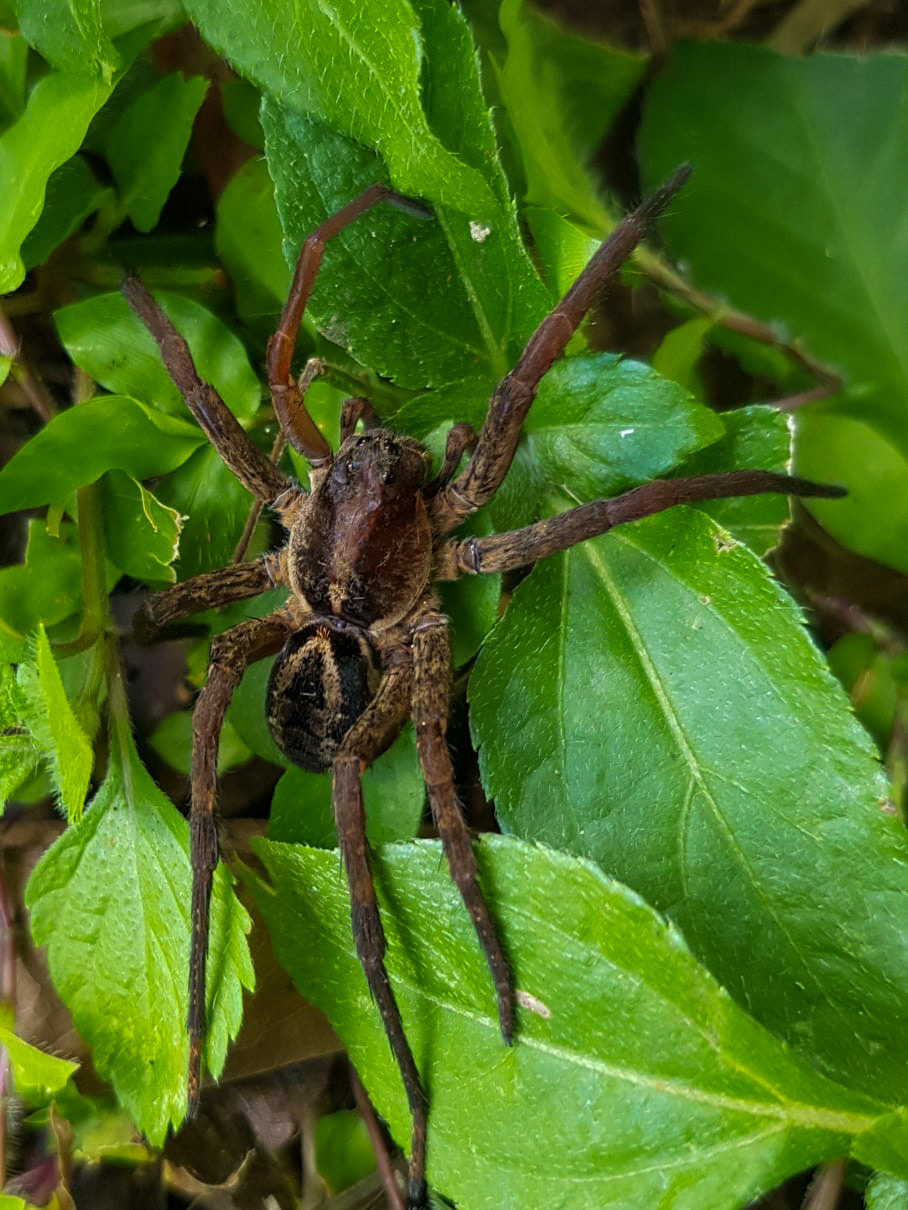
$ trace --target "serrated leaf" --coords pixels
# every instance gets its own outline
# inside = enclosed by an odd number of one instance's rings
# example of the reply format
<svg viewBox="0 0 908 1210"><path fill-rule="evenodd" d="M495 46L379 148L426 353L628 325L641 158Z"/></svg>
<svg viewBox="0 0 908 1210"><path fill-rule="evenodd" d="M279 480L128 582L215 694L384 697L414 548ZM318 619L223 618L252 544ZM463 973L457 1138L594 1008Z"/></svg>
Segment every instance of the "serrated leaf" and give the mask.
<svg viewBox="0 0 908 1210"><path fill-rule="evenodd" d="M39 626L30 661L20 667L18 680L26 711L25 717L32 735L41 748L42 757L50 773L56 795L70 822L81 819L94 761L92 745L79 723L67 698L44 628Z"/></svg>
<svg viewBox="0 0 908 1210"><path fill-rule="evenodd" d="M414 1054L432 1095L427 1169L431 1182L465 1209L488 1206L489 1189L502 1205L594 1207L668 1204L710 1210L739 1207L789 1174L847 1150L849 1138L870 1126L882 1110L873 1102L838 1087L813 1072L744 1014L694 961L678 935L635 896L586 862L503 838L487 836L477 847L482 880L514 963L520 1001L518 1038L510 1049L501 1043L491 982L467 914L434 842L384 848L374 860L388 943L387 962ZM409 1121L403 1088L353 948L346 888L334 854L259 840L256 844L274 888L253 887L280 959L301 989L329 1014L377 1106L401 1141L409 1138ZM476 1112L481 1104L495 1106L494 1114Z"/></svg>
<svg viewBox="0 0 908 1210"><path fill-rule="evenodd" d="M120 193L120 204L138 231L147 233L156 225L164 204L179 176L182 160L191 134L193 122L207 90L208 81L199 76L184 78L178 71L164 77L134 100L119 117L108 138L107 157Z"/></svg>
<svg viewBox="0 0 908 1210"><path fill-rule="evenodd" d="M189 416L178 390L162 362L157 344L119 292L96 296L56 311L54 318L61 338L74 362L108 390L154 404L156 408L183 416ZM228 406L241 420L252 416L260 405L262 390L241 341L211 311L189 298L163 291L154 292L163 309L187 341L200 376L218 389Z"/></svg>
<svg viewBox="0 0 908 1210"><path fill-rule="evenodd" d="M898 1026L908 987L908 868L904 830L886 804L886 788L873 748L801 627L797 611L753 557L696 510L679 510L620 530L542 563L516 591L508 611L481 651L470 686L471 721L485 785L507 830L593 857L675 919L699 958L762 1023L847 1084L898 1101L906 1093Z"/></svg>
<svg viewBox="0 0 908 1210"><path fill-rule="evenodd" d="M415 196L434 197L482 219L492 204L492 194L482 174L448 149L430 128L422 107L423 46L419 23L406 0L386 0L380 16L352 0L340 0L329 8L309 0L275 0L227 9L211 0L191 0L186 9L206 40L287 111L312 114L335 129L346 131L362 145L376 147L389 167L397 188ZM299 30L293 55L286 54L286 30Z"/></svg>
<svg viewBox="0 0 908 1210"><path fill-rule="evenodd" d="M20 254L22 243L35 225L42 211L47 183L53 172L79 149L91 120L110 95L111 85L98 78L52 72L36 84L29 97L25 114L0 137L0 179L8 183L5 201L6 220L0 239L0 294L16 289L24 279L25 267Z"/></svg>
<svg viewBox="0 0 908 1210"><path fill-rule="evenodd" d="M169 1125L177 1126L185 1115L188 1048L186 1029L191 883L186 822L158 789L139 760L128 732L119 723L113 730L109 769L80 826L68 829L41 860L30 880L26 895L35 943L47 946L51 975L79 1030L92 1047L94 1062L154 1146L162 1142ZM228 1039L237 1033L241 1016L242 987L251 988L253 976L246 940L248 918L233 893L223 866L215 877L207 993L209 1025L206 1040L206 1063L215 1076L222 1070Z"/></svg>
<svg viewBox="0 0 908 1210"><path fill-rule="evenodd" d="M428 221L379 205L329 242L308 313L321 332L357 359L405 387L420 388L455 382L482 366L488 384L480 396L488 396L492 383L508 369L520 346L547 308L544 292L528 264L511 215L503 205L481 241L471 238L468 219L438 210ZM265 102L262 114L269 168L275 180L276 198L290 259L294 259L306 235L374 182L387 180L387 171L376 154L317 122Z"/></svg>
<svg viewBox="0 0 908 1210"><path fill-rule="evenodd" d="M697 284L731 300L738 308L776 325L814 357L836 369L845 379L845 407L877 426L906 454L905 417L908 400L908 356L904 340L893 335L908 329L908 300L901 270L908 254L908 214L892 200L908 190L908 144L903 136L908 110L908 57L898 54L782 56L760 47L692 41L678 46L648 95L640 145L647 180L654 184L684 153L697 163L691 182L662 224L669 247L689 265Z"/></svg>
<svg viewBox="0 0 908 1210"><path fill-rule="evenodd" d="M789 416L769 406L754 405L722 414L725 435L706 449L697 452L674 471L674 477L722 472L734 469L761 469L784 473L791 473L792 424ZM738 540L749 546L757 555L762 556L777 545L781 530L791 518L791 506L786 496L766 493L755 497L734 498L703 503L701 509L725 527ZM820 481L838 483L839 479L819 476Z"/></svg>

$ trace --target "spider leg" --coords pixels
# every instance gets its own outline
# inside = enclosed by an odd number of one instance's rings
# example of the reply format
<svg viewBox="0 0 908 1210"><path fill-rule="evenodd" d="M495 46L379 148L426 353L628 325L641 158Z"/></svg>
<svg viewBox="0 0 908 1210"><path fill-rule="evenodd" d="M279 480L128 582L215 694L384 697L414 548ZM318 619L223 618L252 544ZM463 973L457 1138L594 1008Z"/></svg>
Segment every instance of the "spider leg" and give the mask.
<svg viewBox="0 0 908 1210"><path fill-rule="evenodd" d="M212 641L207 681L199 696L193 716L193 751L191 784L190 851L193 878L192 893L188 1028L190 1041L188 1088L189 1114L194 1114L198 1106L201 1084L202 1044L205 1029L206 991L205 987L212 881L219 855L216 821L216 764L220 734L231 697L248 664L272 654L280 648L293 627L290 617L283 611L267 617L250 619L215 637Z"/></svg>
<svg viewBox="0 0 908 1210"><path fill-rule="evenodd" d="M505 1042L511 1043L514 1029L514 990L512 974L493 920L479 885L475 855L468 830L456 800L451 762L446 740L451 661L447 622L440 614L433 612L424 615L413 628L414 671L413 710L419 754L432 811L453 880L459 889L473 923L495 983L500 1029Z"/></svg>
<svg viewBox="0 0 908 1210"><path fill-rule="evenodd" d="M269 342L267 358L268 374L274 409L281 427L291 445L316 468L332 458L330 446L313 421L303 402L305 387L293 380L290 371L295 344L304 311L312 292L327 242L378 203L386 202L417 217L430 217L420 204L393 191L383 184L373 184L322 224L303 241L289 295L277 329Z"/></svg>
<svg viewBox="0 0 908 1210"><path fill-rule="evenodd" d="M143 604L133 617L133 628L137 640L144 644L153 642L163 628L179 619L210 608L249 598L285 582L281 556L271 554L250 562L238 563L198 575L152 595Z"/></svg>
<svg viewBox="0 0 908 1210"><path fill-rule="evenodd" d="M792 496L836 498L846 495L844 489L763 470L740 470L673 480L655 480L610 499L593 501L520 529L486 537L450 540L437 553L437 579L453 579L465 572L469 574L500 572L524 566L623 524L684 504L765 493L778 493Z"/></svg>
<svg viewBox="0 0 908 1210"><path fill-rule="evenodd" d="M609 238L600 246L568 292L533 333L516 366L495 389L473 456L461 474L438 495L433 510L433 519L439 533L447 533L491 498L502 482L512 462L526 416L538 390L539 383L563 351L605 283L616 273L689 177L690 167L685 165L676 170L672 177L616 226Z"/></svg>
<svg viewBox="0 0 908 1210"><path fill-rule="evenodd" d="M372 429L381 426L372 404L366 399L361 397L346 399L341 409L340 430L340 440L341 444L354 433L358 420L363 419L365 429Z"/></svg>
<svg viewBox="0 0 908 1210"><path fill-rule="evenodd" d="M432 498L448 485L457 470L462 456L465 451L471 452L475 449L478 437L472 426L466 423L457 423L447 433L445 453L443 463L436 477L422 489L423 498L427 500Z"/></svg>
<svg viewBox="0 0 908 1210"><path fill-rule="evenodd" d="M412 672L408 661L387 666L375 697L345 737L334 763L334 807L338 839L350 891L353 936L360 962L382 1018L384 1028L401 1075L413 1122L407 1199L411 1208L425 1205L425 1161L428 1102L413 1054L405 1033L399 1007L384 964L386 939L380 916L370 865L360 774L399 731L409 712Z"/></svg>
<svg viewBox="0 0 908 1210"><path fill-rule="evenodd" d="M137 278L127 277L122 284L122 290L132 308L157 342L165 366L196 420L227 465L245 487L266 504L271 504L287 493L298 493L289 480L253 443L215 389L200 378L186 342L177 331L152 295Z"/></svg>

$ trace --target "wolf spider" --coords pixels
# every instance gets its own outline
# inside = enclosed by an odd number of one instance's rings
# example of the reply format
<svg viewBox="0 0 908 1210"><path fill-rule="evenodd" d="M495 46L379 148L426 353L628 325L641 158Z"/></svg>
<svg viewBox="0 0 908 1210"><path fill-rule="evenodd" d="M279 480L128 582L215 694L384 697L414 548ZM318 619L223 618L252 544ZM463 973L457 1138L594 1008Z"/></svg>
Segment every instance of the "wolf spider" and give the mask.
<svg viewBox="0 0 908 1210"><path fill-rule="evenodd" d="M487 537L448 538L459 523L493 498L511 464L525 418L544 375L563 351L606 281L618 270L687 178L684 167L617 226L552 313L536 328L516 366L495 389L481 433L459 424L449 432L442 468L429 478L430 455L418 441L383 428L365 399L348 399L342 410L340 448L335 456L305 408L305 391L320 367L311 361L296 381L290 373L295 341L327 241L381 201L417 213L422 208L382 185L373 185L319 227L302 245L287 305L268 348L267 365L272 401L284 438L310 463L310 491L296 485L252 443L214 389L199 378L185 342L144 287L134 278L123 283L127 298L158 343L165 366L202 429L237 478L282 521L290 540L280 551L195 577L151 597L137 614L136 631L144 642L181 616L244 599L281 584L290 587L287 605L269 616L247 620L213 638L207 682L195 705L191 797L192 931L189 991L189 1112L199 1101L211 882L218 858L215 769L219 736L232 693L249 663L279 652L269 682L265 710L276 745L290 761L309 771L334 771L333 801L340 852L348 877L355 945L401 1075L413 1120L409 1182L410 1205L423 1204L428 1103L384 963L385 939L369 864L360 774L388 747L412 715L431 810L451 872L474 924L494 981L501 1034L510 1043L514 1030L514 986L509 962L479 885L470 837L457 802L446 740L450 663L448 629L431 582L519 568L622 524L686 503L767 492L832 497L840 490L766 471L750 470L650 482L611 499L593 501L515 531Z"/></svg>

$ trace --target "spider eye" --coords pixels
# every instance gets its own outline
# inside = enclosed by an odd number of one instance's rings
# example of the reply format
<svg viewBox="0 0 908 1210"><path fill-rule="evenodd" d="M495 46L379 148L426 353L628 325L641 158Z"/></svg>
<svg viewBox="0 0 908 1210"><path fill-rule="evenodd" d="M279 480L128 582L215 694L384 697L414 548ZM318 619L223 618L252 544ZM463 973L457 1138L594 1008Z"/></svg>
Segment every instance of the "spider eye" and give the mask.
<svg viewBox="0 0 908 1210"><path fill-rule="evenodd" d="M359 473L362 463L356 460L351 459L346 461L344 468L347 475L351 477Z"/></svg>

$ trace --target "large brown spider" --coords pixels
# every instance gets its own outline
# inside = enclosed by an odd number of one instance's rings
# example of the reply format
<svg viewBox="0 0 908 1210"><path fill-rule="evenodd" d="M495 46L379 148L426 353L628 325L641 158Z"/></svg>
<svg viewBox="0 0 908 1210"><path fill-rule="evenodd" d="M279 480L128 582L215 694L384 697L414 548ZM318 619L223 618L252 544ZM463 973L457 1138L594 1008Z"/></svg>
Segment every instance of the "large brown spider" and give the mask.
<svg viewBox="0 0 908 1210"><path fill-rule="evenodd" d="M519 568L617 526L684 503L768 492L805 496L839 496L841 490L766 471L739 471L647 483L610 500L597 500L512 532L487 537L447 538L460 523L492 498L509 470L526 416L542 378L562 352L605 282L617 271L688 176L686 166L618 225L553 312L538 326L513 371L496 387L480 435L464 424L452 428L439 474L429 479L429 454L417 440L383 429L365 399L349 399L342 410L340 449L335 456L305 408L304 393L319 367L310 362L297 381L289 373L295 341L327 241L382 200L412 212L422 208L381 185L374 185L320 226L303 244L287 304L267 354L272 402L285 438L310 463L310 491L298 487L252 443L214 389L199 378L187 346L145 288L132 278L123 285L127 298L159 344L165 365L198 422L233 473L289 530L289 543L278 552L198 576L152 597L137 614L136 631L145 642L178 617L246 598L279 584L291 589L286 607L269 616L245 621L212 640L208 678L196 704L191 792L192 932L189 1004L189 1104L192 1112L199 1099L211 883L218 856L215 771L219 736L232 693L249 663L279 652L269 682L266 707L271 733L284 756L307 771L334 771L333 799L340 850L349 881L354 941L403 1080L413 1119L409 1188L410 1205L424 1205L427 1100L384 964L385 939L371 876L360 777L412 717L431 810L455 882L470 913L494 980L502 1036L509 1043L514 1031L514 989L509 964L480 888L470 837L458 806L445 738L450 674L449 638L432 581Z"/></svg>

